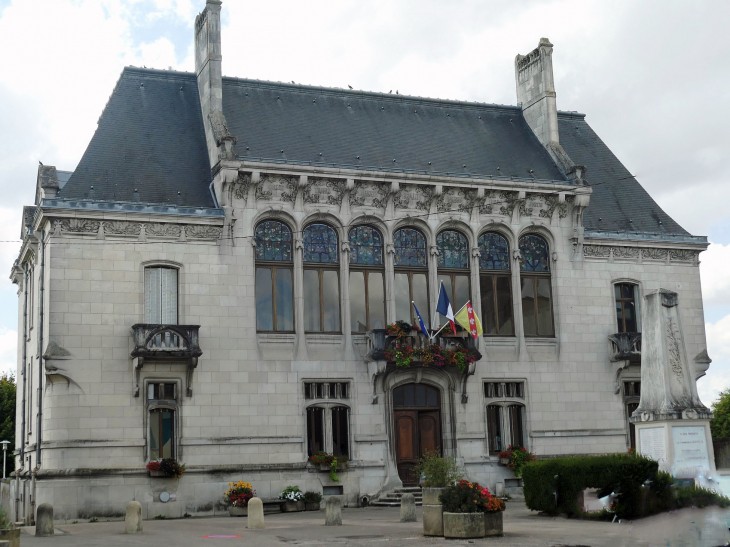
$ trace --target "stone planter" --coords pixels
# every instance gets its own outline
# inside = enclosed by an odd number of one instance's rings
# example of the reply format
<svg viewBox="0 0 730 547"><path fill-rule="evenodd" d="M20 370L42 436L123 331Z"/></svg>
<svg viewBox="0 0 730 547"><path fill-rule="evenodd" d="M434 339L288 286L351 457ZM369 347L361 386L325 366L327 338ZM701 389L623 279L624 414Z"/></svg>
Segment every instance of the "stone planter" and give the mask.
<svg viewBox="0 0 730 547"><path fill-rule="evenodd" d="M305 504L303 500L298 501L285 501L282 505L282 512L300 512L305 510Z"/></svg>
<svg viewBox="0 0 730 547"><path fill-rule="evenodd" d="M19 528L12 529L0 529L0 541L9 541L9 547L20 547L20 532L21 532Z"/></svg>
<svg viewBox="0 0 730 547"><path fill-rule="evenodd" d="M426 487L422 489L423 531L424 536L444 536L443 519L443 509L439 497L445 488Z"/></svg>
<svg viewBox="0 0 730 547"><path fill-rule="evenodd" d="M320 508L320 503L307 503L305 506L305 510L308 511L318 511Z"/></svg>
<svg viewBox="0 0 730 547"><path fill-rule="evenodd" d="M459 538L463 539L472 538L480 538L485 537L485 526L484 513L453 513L443 512L443 519L444 537L449 538Z"/></svg>
<svg viewBox="0 0 730 547"><path fill-rule="evenodd" d="M502 465L506 466L509 464L510 460L510 458L509 457L503 458L505 457L500 457L499 459L499 463Z"/></svg>
<svg viewBox="0 0 730 547"><path fill-rule="evenodd" d="M160 470L149 470L148 472L150 477L165 478L172 478L175 476Z"/></svg>
<svg viewBox="0 0 730 547"><path fill-rule="evenodd" d="M240 517L247 516L248 514L248 508L247 506L243 507L232 506L228 507L229 516L234 517Z"/></svg>
<svg viewBox="0 0 730 547"><path fill-rule="evenodd" d="M502 536L503 534L503 511L498 511L496 512L488 512L484 513L485 527L485 537Z"/></svg>

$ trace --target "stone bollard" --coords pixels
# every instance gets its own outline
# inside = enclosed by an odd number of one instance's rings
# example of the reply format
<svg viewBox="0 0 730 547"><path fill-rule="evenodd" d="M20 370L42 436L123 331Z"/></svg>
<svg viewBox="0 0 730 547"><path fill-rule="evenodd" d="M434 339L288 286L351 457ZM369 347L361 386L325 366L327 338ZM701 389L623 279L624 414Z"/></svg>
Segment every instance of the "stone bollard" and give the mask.
<svg viewBox="0 0 730 547"><path fill-rule="evenodd" d="M133 534L142 533L143 529L142 518L142 507L139 501L131 501L126 505L125 524L125 534Z"/></svg>
<svg viewBox="0 0 730 547"><path fill-rule="evenodd" d="M342 526L341 509L342 504L340 496L328 496L326 500L326 515L325 526Z"/></svg>
<svg viewBox="0 0 730 547"><path fill-rule="evenodd" d="M38 506L36 513L36 537L50 537L54 536L53 507L49 504L43 503Z"/></svg>
<svg viewBox="0 0 730 547"><path fill-rule="evenodd" d="M414 494L406 493L401 496L401 508L400 513L401 517L400 522L416 522L417 519L416 514L416 508Z"/></svg>
<svg viewBox="0 0 730 547"><path fill-rule="evenodd" d="M426 487L422 489L423 531L425 536L444 536L443 525L443 508L439 498L440 494L443 493L444 488Z"/></svg>
<svg viewBox="0 0 730 547"><path fill-rule="evenodd" d="M257 497L253 497L248 501L247 508L248 506L247 525L248 529L265 529L264 520L264 516L263 503L261 499Z"/></svg>

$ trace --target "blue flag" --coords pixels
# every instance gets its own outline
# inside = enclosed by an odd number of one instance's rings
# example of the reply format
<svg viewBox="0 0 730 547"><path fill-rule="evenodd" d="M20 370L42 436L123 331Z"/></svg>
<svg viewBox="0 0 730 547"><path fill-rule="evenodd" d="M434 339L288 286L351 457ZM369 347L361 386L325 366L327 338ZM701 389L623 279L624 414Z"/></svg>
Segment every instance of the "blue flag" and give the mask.
<svg viewBox="0 0 730 547"><path fill-rule="evenodd" d="M415 302L412 302L419 324L418 326L421 331L424 335L428 337L428 332L426 328L423 320L415 304Z"/></svg>

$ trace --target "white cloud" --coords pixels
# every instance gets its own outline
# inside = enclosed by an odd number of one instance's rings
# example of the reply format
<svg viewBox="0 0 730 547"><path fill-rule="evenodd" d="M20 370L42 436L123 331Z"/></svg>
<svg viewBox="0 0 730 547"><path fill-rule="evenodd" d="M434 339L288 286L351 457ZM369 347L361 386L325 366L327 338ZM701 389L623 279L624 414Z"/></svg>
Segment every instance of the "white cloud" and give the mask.
<svg viewBox="0 0 730 547"><path fill-rule="evenodd" d="M706 306L730 306L730 273L730 244L726 245L712 243L705 252L700 255L701 259L700 269L704 302Z"/></svg>
<svg viewBox="0 0 730 547"><path fill-rule="evenodd" d="M713 360L707 375L698 381L698 392L703 403L708 406L716 399L720 391L730 388L730 314L714 323L706 323L706 329L708 353Z"/></svg>
<svg viewBox="0 0 730 547"><path fill-rule="evenodd" d="M17 365L16 356L17 352L18 336L17 331L2 327L0 330L0 375L9 372L16 373Z"/></svg>

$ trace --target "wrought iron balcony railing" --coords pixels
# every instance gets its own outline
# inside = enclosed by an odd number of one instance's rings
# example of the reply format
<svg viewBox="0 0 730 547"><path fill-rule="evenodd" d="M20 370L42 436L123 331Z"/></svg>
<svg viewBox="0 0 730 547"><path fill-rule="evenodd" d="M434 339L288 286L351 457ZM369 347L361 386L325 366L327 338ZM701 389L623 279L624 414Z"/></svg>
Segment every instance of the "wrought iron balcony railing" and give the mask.
<svg viewBox="0 0 730 547"><path fill-rule="evenodd" d="M625 332L609 335L609 357L612 362L629 360L630 362L639 363L641 360L641 333L637 332Z"/></svg>
<svg viewBox="0 0 730 547"><path fill-rule="evenodd" d="M475 339L465 334L461 336L453 336L439 335L430 341L418 331L413 331L402 336L389 335L385 329L375 329L368 332L368 351L365 360L372 361L385 361L389 363L396 363L396 353L406 354L411 356L410 362L414 365L432 364L436 366L444 366L442 359L443 355L448 357L456 350L466 350L470 360L479 360L482 356L477 350Z"/></svg>

